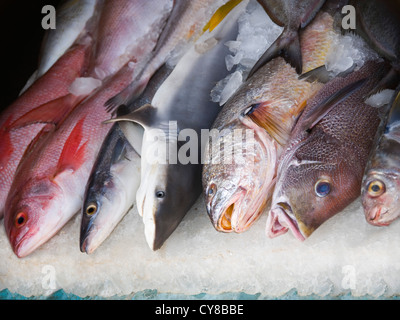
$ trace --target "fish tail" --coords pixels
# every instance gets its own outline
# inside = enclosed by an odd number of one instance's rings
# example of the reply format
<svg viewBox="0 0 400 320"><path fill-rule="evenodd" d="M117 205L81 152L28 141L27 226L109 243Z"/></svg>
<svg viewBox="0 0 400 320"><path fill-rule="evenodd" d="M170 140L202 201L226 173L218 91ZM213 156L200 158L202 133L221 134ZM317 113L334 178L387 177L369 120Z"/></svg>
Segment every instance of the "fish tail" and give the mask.
<svg viewBox="0 0 400 320"><path fill-rule="evenodd" d="M279 56L283 57L291 66L295 68L297 73L300 74L302 73L302 59L299 36L297 31L286 29L283 32L267 50L256 63L249 73L248 78L249 78L258 70L263 66L273 59Z"/></svg>

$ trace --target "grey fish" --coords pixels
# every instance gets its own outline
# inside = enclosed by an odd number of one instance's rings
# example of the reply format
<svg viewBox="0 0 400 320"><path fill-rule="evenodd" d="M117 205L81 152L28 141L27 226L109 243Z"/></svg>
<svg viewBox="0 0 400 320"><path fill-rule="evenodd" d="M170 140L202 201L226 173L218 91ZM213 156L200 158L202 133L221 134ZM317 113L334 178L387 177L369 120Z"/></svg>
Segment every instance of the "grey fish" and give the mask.
<svg viewBox="0 0 400 320"><path fill-rule="evenodd" d="M324 222L342 210L360 195L361 183L364 171L382 115L383 109L370 106L364 102L365 95L378 83L388 70L388 65L369 60L360 70L351 73L345 77L337 77L327 83L308 103L293 130L285 151L280 159L276 187L274 191L271 208L267 221L267 233L271 238L280 235L290 229L298 240L303 240L308 237Z"/></svg>
<svg viewBox="0 0 400 320"><path fill-rule="evenodd" d="M244 11L246 1L242 1L211 33L205 32L179 61L170 75L157 92L150 105L146 105L132 113L110 121L134 121L143 125L145 129L142 151L142 169L141 184L137 193L137 204L139 212L143 217L146 239L150 248L154 250L159 249L176 228L191 207L201 194L201 153L203 147L200 142L201 130L210 128L221 108L218 104L211 101L210 94L211 90L219 80L224 78L228 73L224 62L229 50L225 45L227 41L235 39L238 31L237 20L240 14ZM192 144L195 139L198 143Z"/></svg>
<svg viewBox="0 0 400 320"><path fill-rule="evenodd" d="M390 108L388 116L382 123L382 132L378 132L378 139L376 147L373 151L368 162L363 179L361 192L363 205L366 221L371 224L377 226L388 226L400 216L400 186L399 182L400 172L400 87L399 87L390 104Z"/></svg>
<svg viewBox="0 0 400 320"><path fill-rule="evenodd" d="M249 73L248 77L250 77L261 67L277 56L281 56L296 69L298 74L302 74L302 59L298 31L306 27L313 19L324 4L326 0L309 0L303 1L286 0L282 1L278 0L257 0L263 7L272 20L277 24L284 27L283 32L267 50L256 63Z"/></svg>
<svg viewBox="0 0 400 320"><path fill-rule="evenodd" d="M400 78L400 22L399 18L400 8L400 3L393 1L364 0L362 1L350 1L350 4L354 6L356 11L356 28L354 31L364 39L379 55L383 57L391 63L392 68L376 87L372 89L369 95L379 92L382 88L389 87L395 89Z"/></svg>

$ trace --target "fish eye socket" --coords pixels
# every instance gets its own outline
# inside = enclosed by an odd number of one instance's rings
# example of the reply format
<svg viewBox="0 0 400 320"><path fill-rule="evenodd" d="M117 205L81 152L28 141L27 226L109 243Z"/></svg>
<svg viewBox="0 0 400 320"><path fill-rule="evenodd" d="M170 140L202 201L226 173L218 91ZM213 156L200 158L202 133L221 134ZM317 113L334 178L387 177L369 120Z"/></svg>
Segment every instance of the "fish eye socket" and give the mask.
<svg viewBox="0 0 400 320"><path fill-rule="evenodd" d="M318 180L316 184L315 185L315 192L318 197L323 197L327 196L330 192L331 190L331 186L329 181L325 180Z"/></svg>
<svg viewBox="0 0 400 320"><path fill-rule="evenodd" d="M165 192L163 191L157 191L156 193L156 197L159 198L164 198L165 196Z"/></svg>
<svg viewBox="0 0 400 320"><path fill-rule="evenodd" d="M87 206L86 210L86 214L90 216L94 215L97 211L98 208L97 205L98 204L92 203L91 204Z"/></svg>
<svg viewBox="0 0 400 320"><path fill-rule="evenodd" d="M27 214L25 212L21 212L17 214L15 220L15 225L18 229L19 228L26 224L27 218Z"/></svg>
<svg viewBox="0 0 400 320"><path fill-rule="evenodd" d="M213 196L215 194L216 190L216 186L213 182L209 187L207 191L208 196Z"/></svg>
<svg viewBox="0 0 400 320"><path fill-rule="evenodd" d="M383 194L386 190L385 185L382 181L378 180L373 180L375 181L371 181L368 185L368 194L372 197L377 197Z"/></svg>

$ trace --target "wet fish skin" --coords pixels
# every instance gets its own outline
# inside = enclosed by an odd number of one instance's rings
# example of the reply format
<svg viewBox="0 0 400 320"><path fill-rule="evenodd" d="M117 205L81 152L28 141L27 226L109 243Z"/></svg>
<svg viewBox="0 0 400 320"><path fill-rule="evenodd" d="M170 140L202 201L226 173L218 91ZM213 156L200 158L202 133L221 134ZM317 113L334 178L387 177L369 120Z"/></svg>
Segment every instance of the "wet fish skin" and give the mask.
<svg viewBox="0 0 400 320"><path fill-rule="evenodd" d="M389 106L391 107L386 118L382 122L382 131L377 133L378 139L377 144L371 155L366 167L362 183L361 196L366 221L372 225L377 226L388 226L400 216L399 203L399 194L400 186L399 182L400 170L400 130L399 126L400 106L400 97L398 88Z"/></svg>
<svg viewBox="0 0 400 320"><path fill-rule="evenodd" d="M280 160L276 187L274 191L272 203L267 222L267 233L271 238L280 235L290 229L298 240L304 240L308 237L324 222L342 210L360 195L361 182L370 151L379 125L382 109L372 107L364 103L365 96L380 80L388 70L388 66L384 63L369 61L358 71L351 73L344 78L338 77L327 83L308 104L293 130L287 147ZM321 107L320 103L340 92L348 90L349 86L354 88L350 95L338 101L336 105L315 125L311 129L305 126Z"/></svg>
<svg viewBox="0 0 400 320"><path fill-rule="evenodd" d="M289 0L281 1L257 0L263 7L272 20L279 25L285 27L282 33L260 58L249 72L248 78L250 78L259 68L278 56L281 56L296 69L297 74L303 73L302 59L298 31L309 24L324 4L326 0L318 0L296 1Z"/></svg>
<svg viewBox="0 0 400 320"><path fill-rule="evenodd" d="M203 187L203 194L208 214L213 225L217 231L239 233L248 230L262 213L270 200L275 182L276 172L279 157L283 150L295 121L304 107L304 101L323 86L317 82L311 83L299 80L296 71L279 56L265 65L243 84L225 105L217 117L212 127L221 133L211 143L217 147L223 144L222 148L210 153L204 162L202 179ZM312 70L324 64L333 39L333 17L322 11L310 25L306 27L301 35L304 65L305 70ZM239 146L234 139L228 142L225 138L225 132L232 133L236 130L245 133L247 129L254 133L254 138L249 135ZM224 150L237 150L233 152L243 155L243 162L237 161L233 158L229 159L230 154L226 155Z"/></svg>

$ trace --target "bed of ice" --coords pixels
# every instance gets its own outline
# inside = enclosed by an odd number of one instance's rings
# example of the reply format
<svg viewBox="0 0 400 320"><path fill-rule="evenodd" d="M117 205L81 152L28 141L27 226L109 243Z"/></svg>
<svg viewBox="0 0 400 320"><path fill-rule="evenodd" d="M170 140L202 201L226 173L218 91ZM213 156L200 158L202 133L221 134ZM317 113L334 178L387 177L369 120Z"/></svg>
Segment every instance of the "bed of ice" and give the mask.
<svg viewBox="0 0 400 320"><path fill-rule="evenodd" d="M299 242L289 233L274 239L269 239L265 233L266 213L248 231L241 234L218 233L212 226L206 212L203 198L199 199L161 249L154 252L150 250L145 240L143 223L135 207L127 214L107 240L91 256L79 251L80 214L76 215L56 236L26 258L18 259L12 251L7 239L2 220L0 224L0 292L12 295L17 294L27 297L41 297L50 295L62 289L64 293L84 297L122 298L136 295L146 299L146 291L181 298L202 295L206 297L241 298L245 295L258 298L286 297L293 291L299 297L378 297L389 298L400 295L400 250L397 246L400 241L400 222L396 221L390 227L375 227L366 223L359 199L321 226L305 242ZM241 82L243 73L247 72L266 47L274 41L282 29L274 25L255 0L251 0L241 20L238 40L227 44L233 53L227 57L227 65L232 71L232 77L221 81L212 93L216 102L226 99ZM360 41L349 36L341 41L340 52L330 60L330 68L338 70L345 67L337 57L347 55L355 63L359 63L372 56ZM227 83L231 86L222 92ZM257 42L261 48L253 47ZM345 58L342 63L350 63Z"/></svg>

